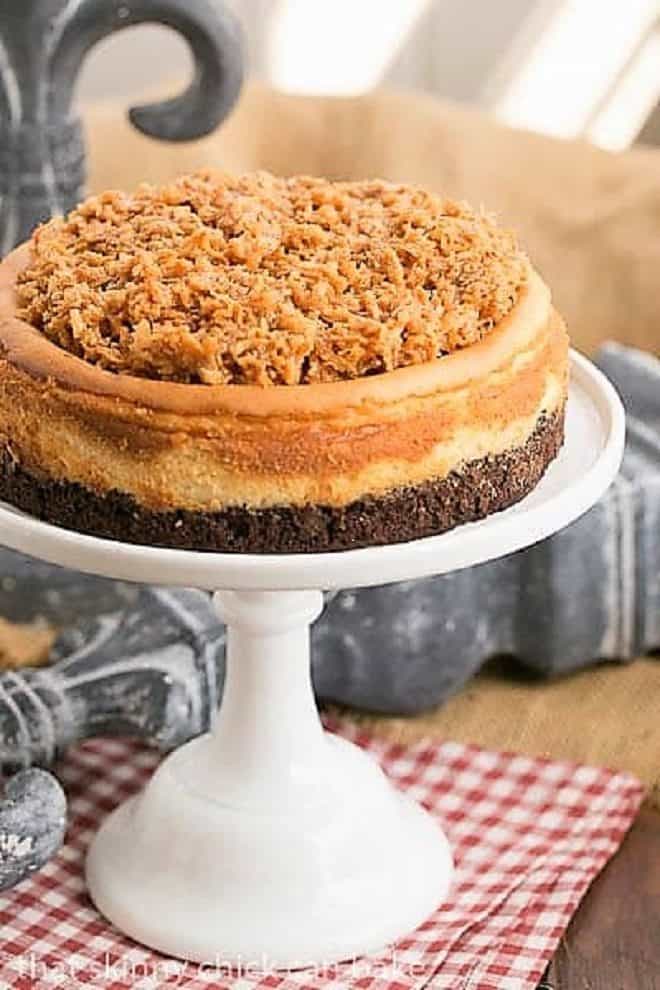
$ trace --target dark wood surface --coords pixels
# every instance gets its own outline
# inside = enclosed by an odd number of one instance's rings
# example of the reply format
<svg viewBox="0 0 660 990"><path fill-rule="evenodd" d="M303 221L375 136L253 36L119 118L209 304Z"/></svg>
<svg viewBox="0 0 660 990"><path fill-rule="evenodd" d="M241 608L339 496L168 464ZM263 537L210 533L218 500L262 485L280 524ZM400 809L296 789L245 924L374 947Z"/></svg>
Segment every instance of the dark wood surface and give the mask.
<svg viewBox="0 0 660 990"><path fill-rule="evenodd" d="M643 809L618 853L592 885L574 918L541 985L544 990L660 990L660 812Z"/></svg>

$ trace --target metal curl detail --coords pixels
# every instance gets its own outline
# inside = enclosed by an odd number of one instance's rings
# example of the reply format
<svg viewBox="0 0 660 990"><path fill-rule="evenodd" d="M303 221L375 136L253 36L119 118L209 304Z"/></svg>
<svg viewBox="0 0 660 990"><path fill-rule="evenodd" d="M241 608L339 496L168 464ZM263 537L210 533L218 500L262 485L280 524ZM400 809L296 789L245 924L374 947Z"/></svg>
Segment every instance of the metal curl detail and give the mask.
<svg viewBox="0 0 660 990"><path fill-rule="evenodd" d="M238 21L228 9L209 0L199 0L193 5L187 0L125 0L119 3L110 3L106 0L74 0L63 9L51 39L52 53L50 63L51 87L51 115L65 116L69 114L75 83L86 55L97 42L115 32L131 26L153 22L169 27L181 35L188 43L194 62L193 78L184 92L172 99L130 108L129 117L134 126L147 135L169 141L189 141L209 133L225 118L238 98L243 78L243 52L242 33Z"/></svg>
<svg viewBox="0 0 660 990"><path fill-rule="evenodd" d="M135 127L151 137L172 141L190 141L209 133L225 118L238 98L243 78L243 38L237 18L218 0L102 0L0 0L0 255L28 236L37 224L54 215L67 212L83 197L86 170L82 127L71 106L76 82L87 53L102 39L122 29L144 23L158 23L169 27L182 36L191 50L194 69L192 79L185 91L172 99L130 107L129 116Z"/></svg>
<svg viewBox="0 0 660 990"><path fill-rule="evenodd" d="M10 779L6 785L4 798L0 800L0 891L7 890L43 866L62 844L66 828L66 799L63 789L54 776L43 770L34 768L22 771Z"/></svg>

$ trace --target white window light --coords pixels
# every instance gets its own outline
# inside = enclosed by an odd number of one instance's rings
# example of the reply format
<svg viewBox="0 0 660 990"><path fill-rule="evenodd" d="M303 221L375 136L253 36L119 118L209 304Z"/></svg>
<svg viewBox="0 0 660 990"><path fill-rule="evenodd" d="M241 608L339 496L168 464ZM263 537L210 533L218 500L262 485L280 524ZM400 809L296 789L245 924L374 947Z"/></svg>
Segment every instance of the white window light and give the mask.
<svg viewBox="0 0 660 990"><path fill-rule="evenodd" d="M650 114L660 100L660 30L654 30L642 45L614 87L610 96L594 117L586 132L586 136L594 143L606 149L614 151L622 150L630 146L638 136Z"/></svg>
<svg viewBox="0 0 660 990"><path fill-rule="evenodd" d="M278 0L273 11L267 53L268 77L277 88L290 91L350 95L367 91L378 84L429 0L302 0Z"/></svg>
<svg viewBox="0 0 660 990"><path fill-rule="evenodd" d="M541 131L561 137L577 136L583 133L594 112L653 25L660 10L660 0L627 0L615 3L602 0L561 0L549 13L547 4L544 18L536 21L538 36L530 42L529 29L534 27L533 20L522 33L520 41L526 35L526 48L514 44L510 58L504 70L508 78L491 104L498 118L512 125Z"/></svg>

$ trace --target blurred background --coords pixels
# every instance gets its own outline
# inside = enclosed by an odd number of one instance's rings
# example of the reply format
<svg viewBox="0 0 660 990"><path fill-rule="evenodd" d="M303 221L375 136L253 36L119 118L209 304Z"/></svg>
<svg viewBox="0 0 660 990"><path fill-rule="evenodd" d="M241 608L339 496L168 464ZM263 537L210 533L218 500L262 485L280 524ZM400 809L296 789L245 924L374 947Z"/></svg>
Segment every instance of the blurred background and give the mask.
<svg viewBox="0 0 660 990"><path fill-rule="evenodd" d="M245 26L251 75L280 90L307 94L358 95L384 84L422 91L484 109L504 123L562 138L584 137L602 148L619 151L637 143L660 145L660 0L380 0L232 0L231 5ZM188 50L182 39L164 27L146 26L123 31L98 46L86 62L78 92L83 102L127 98L144 88L180 79L191 71Z"/></svg>

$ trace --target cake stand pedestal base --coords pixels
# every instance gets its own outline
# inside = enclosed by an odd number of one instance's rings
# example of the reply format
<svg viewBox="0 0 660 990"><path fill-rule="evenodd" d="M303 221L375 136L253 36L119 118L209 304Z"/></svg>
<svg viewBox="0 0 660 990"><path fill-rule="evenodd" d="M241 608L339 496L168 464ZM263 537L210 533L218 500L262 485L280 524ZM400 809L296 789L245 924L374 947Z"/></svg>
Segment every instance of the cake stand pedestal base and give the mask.
<svg viewBox="0 0 660 990"><path fill-rule="evenodd" d="M131 937L163 952L191 960L262 969L316 966L378 950L416 928L445 898L451 881L452 863L448 843L436 822L420 807L393 788L378 765L358 747L323 730L314 701L310 677L309 626L323 609L320 591L219 591L214 598L228 629L227 677L222 704L214 731L187 744L164 760L143 792L117 809L106 821L93 842L86 865L90 894L101 912Z"/></svg>

